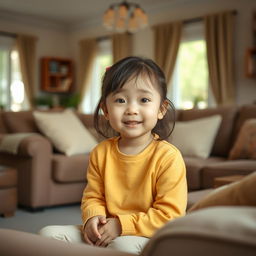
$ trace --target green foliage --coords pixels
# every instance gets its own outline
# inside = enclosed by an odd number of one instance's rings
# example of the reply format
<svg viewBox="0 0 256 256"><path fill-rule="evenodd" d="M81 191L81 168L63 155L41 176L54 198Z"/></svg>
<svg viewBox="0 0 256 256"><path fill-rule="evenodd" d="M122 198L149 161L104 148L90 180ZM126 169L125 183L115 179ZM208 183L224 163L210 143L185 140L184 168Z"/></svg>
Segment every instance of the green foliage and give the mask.
<svg viewBox="0 0 256 256"><path fill-rule="evenodd" d="M77 108L80 101L80 95L75 93L76 94L72 94L54 95L42 95L35 98L35 105L38 106L43 106L50 107L48 108L54 107L54 100L57 96L59 106L61 107L68 108Z"/></svg>
<svg viewBox="0 0 256 256"><path fill-rule="evenodd" d="M207 101L208 93L208 72L206 54L206 48L204 39L198 41L194 41L183 43L181 45L180 52L179 75L180 79L181 93L182 102L187 101L193 102L195 103L201 101Z"/></svg>
<svg viewBox="0 0 256 256"><path fill-rule="evenodd" d="M53 103L52 105L53 101L52 103L52 98L51 96L47 96L43 95L45 96L37 96L35 99L35 105L37 106L41 106L52 107Z"/></svg>
<svg viewBox="0 0 256 256"><path fill-rule="evenodd" d="M78 94L70 94L72 95L68 94L70 95L61 95L60 98L60 106L67 108L77 108L80 101L80 95Z"/></svg>

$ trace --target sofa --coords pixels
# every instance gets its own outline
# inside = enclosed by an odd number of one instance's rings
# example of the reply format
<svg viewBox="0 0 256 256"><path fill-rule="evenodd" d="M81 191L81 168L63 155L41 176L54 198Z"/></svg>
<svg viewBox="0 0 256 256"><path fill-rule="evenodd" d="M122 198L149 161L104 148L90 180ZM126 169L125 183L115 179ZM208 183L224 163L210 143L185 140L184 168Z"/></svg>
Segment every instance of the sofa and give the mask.
<svg viewBox="0 0 256 256"><path fill-rule="evenodd" d="M237 182L216 189L196 203L188 212L186 216L178 218L167 223L153 235L140 254L141 256L194 255L207 255L211 256L220 255L226 256L255 255L256 251L256 188L255 184L256 180L256 171ZM85 245L87 244L71 243L52 239L33 234L7 229L0 229L0 255L6 255L10 256L19 255L35 255L39 256L44 255L64 255L113 256L132 256L133 254L120 251Z"/></svg>
<svg viewBox="0 0 256 256"><path fill-rule="evenodd" d="M55 149L51 141L41 132L36 123L32 111L10 112L0 112L0 143L3 138L11 134L18 134L23 133L30 134L22 139L15 154L2 151L0 153L0 165L10 166L16 168L18 172L18 204L32 210L36 210L42 208L50 206L76 203L80 202L83 190L86 184L86 170L88 163L89 153L68 156ZM220 176L239 174L246 175L252 172L256 171L256 161L251 159L241 159L229 160L229 154L237 138L242 127L246 120L256 118L256 105L245 105L240 107L236 106L203 109L177 110L177 122L184 122L213 116L217 114L222 117L220 125L214 138L213 144L209 156L203 158L199 157L183 155L186 164L188 185L189 191L211 188L215 177ZM98 138L93 128L93 116L79 113L75 113L82 123L99 142L102 138ZM202 130L201 133L202 138L208 136L206 131ZM184 133L184 138L190 135ZM86 143L85 140L80 143Z"/></svg>
<svg viewBox="0 0 256 256"><path fill-rule="evenodd" d="M0 165L10 166L17 169L18 177L18 205L32 211L37 211L49 206L62 205L76 203L80 202L83 190L86 184L86 170L88 163L89 154L82 154L67 156L57 151L47 137L41 133L36 124L33 116L32 111L23 111L19 112L0 112L0 141L8 134L29 134L20 143L16 153L0 152ZM93 122L92 116L83 115L79 115L83 123L91 127Z"/></svg>
<svg viewBox="0 0 256 256"><path fill-rule="evenodd" d="M217 115L221 115L222 119L211 149L209 156L205 158L183 155L187 170L187 178L189 191L199 190L212 188L214 185L214 178L223 176L236 175L246 175L252 172L256 171L256 155L252 158L245 156L241 157L237 156L237 159L230 159L230 154L240 134L241 129L248 119L256 119L256 104L252 104L250 105L236 106L222 107L203 109L179 110L178 113L177 121L185 122L201 118ZM199 129L203 136L207 136L207 132L199 128Z"/></svg>
<svg viewBox="0 0 256 256"><path fill-rule="evenodd" d="M140 255L143 256L180 256L195 255L199 256L207 254L209 256L223 255L228 256L239 256L241 255L254 256L256 252L256 211L255 207L211 207L213 208L204 209L194 212L183 217L168 223L151 238ZM17 255L33 255L42 256L46 255L51 256L56 255L69 256L67 255L82 256L131 256L135 254L103 248L95 247L84 244L72 244L33 234L14 230L4 229L0 229L0 238L1 242L0 249L0 255L16 256Z"/></svg>

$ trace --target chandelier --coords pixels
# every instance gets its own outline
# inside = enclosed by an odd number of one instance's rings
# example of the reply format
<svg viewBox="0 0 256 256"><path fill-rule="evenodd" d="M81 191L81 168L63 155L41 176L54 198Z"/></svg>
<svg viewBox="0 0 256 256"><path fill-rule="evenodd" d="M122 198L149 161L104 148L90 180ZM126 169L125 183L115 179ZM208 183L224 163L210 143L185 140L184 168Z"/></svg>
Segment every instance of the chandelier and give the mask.
<svg viewBox="0 0 256 256"><path fill-rule="evenodd" d="M127 31L133 33L147 26L148 24L148 18L145 12L140 6L139 4L135 3L130 3L126 1L122 1L124 2L112 4L105 12L103 18L103 24L107 29L111 30L115 30L118 32L123 32Z"/></svg>

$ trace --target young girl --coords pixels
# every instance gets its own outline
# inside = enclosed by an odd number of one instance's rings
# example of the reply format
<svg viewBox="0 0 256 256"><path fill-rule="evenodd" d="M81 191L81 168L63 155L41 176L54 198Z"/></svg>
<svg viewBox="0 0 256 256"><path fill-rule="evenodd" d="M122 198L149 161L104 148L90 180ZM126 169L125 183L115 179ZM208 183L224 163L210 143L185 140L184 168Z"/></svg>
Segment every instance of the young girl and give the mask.
<svg viewBox="0 0 256 256"><path fill-rule="evenodd" d="M96 130L105 137L117 135L101 142L91 153L87 174L88 183L83 194L81 206L83 223L82 232L85 242L91 245L114 248L133 253L139 253L150 237L167 222L185 214L187 199L187 190L185 166L179 150L164 140L172 132L174 120L170 120L172 105L166 96L167 90L165 77L162 71L152 60L135 57L128 57L116 63L106 71L103 79L102 94L94 116ZM106 120L102 120L101 110Z"/></svg>

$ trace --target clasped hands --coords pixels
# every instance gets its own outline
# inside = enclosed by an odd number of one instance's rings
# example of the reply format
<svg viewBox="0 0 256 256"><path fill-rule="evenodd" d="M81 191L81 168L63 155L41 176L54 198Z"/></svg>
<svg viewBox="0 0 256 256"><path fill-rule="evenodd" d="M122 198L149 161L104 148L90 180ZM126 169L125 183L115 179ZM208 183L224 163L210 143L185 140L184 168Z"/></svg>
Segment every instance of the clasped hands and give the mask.
<svg viewBox="0 0 256 256"><path fill-rule="evenodd" d="M83 233L85 241L88 244L102 247L106 247L110 242L121 234L121 226L120 222L118 218L107 218L104 216L94 216L88 220L84 228Z"/></svg>

